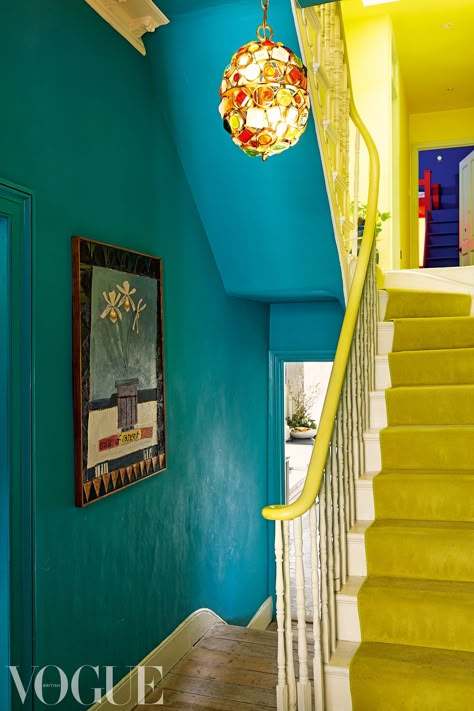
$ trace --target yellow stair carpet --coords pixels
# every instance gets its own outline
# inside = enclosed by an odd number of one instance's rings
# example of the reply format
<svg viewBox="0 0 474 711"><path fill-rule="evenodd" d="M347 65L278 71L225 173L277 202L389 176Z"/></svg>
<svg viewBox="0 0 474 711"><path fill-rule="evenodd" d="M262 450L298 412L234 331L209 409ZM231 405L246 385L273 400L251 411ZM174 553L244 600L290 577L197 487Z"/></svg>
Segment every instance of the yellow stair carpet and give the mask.
<svg viewBox="0 0 474 711"><path fill-rule="evenodd" d="M367 577L358 595L362 642L352 661L350 672L353 711L474 711L474 318L470 317L471 297L466 295L395 290L389 290L386 319L394 321L393 353L388 354L392 387L386 391L388 426L380 432L382 471L374 478L375 521L366 531Z"/></svg>

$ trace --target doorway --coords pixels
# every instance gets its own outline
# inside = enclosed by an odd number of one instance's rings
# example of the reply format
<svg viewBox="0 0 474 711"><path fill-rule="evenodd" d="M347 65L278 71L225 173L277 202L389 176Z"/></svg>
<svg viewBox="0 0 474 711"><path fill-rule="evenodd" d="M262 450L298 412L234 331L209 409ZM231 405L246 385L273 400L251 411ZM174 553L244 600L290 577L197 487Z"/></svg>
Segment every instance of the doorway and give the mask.
<svg viewBox="0 0 474 711"><path fill-rule="evenodd" d="M31 195L26 191L10 184L0 182L0 445L2 456L0 462L0 484L2 493L0 503L0 708L15 710L33 708L31 691L23 705L18 694L13 690L8 666L16 666L22 679L30 679L33 665L33 556L32 493L32 425L32 360L31 356L32 332L31 305Z"/></svg>
<svg viewBox="0 0 474 711"><path fill-rule="evenodd" d="M416 147L416 158L418 189L418 198L416 208L416 222L417 247L413 253L417 255L416 266L428 268L438 268L459 266L460 262L459 258L460 184L460 163L474 148L471 144L455 145L430 145Z"/></svg>

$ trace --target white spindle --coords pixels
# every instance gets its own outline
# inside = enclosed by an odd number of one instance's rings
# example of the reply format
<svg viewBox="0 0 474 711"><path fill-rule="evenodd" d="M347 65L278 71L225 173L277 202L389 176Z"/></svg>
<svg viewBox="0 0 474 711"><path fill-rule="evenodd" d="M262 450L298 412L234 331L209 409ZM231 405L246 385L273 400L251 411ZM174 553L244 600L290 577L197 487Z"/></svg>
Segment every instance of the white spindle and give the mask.
<svg viewBox="0 0 474 711"><path fill-rule="evenodd" d="M313 660L314 698L315 711L324 711L324 681L321 638L321 607L320 590L319 567L320 560L318 552L318 525L317 520L319 508L319 502L312 505L310 512L311 561L312 598L313 596L313 630L314 652Z"/></svg>
<svg viewBox="0 0 474 711"><path fill-rule="evenodd" d="M288 692L288 703L289 711L295 711L296 707L296 685L294 665L292 620L291 607L290 565L289 538L289 523L285 521L283 524L283 536L284 592L285 614L285 649Z"/></svg>
<svg viewBox="0 0 474 711"><path fill-rule="evenodd" d="M278 643L277 660L277 687L276 691L277 711L288 711L288 690L286 674L285 635L285 619L283 560L283 533L282 535L283 522L275 521L275 549L276 571L276 614Z"/></svg>
<svg viewBox="0 0 474 711"><path fill-rule="evenodd" d="M302 516L293 520L293 527L295 551L296 591L297 618L298 638L298 666L299 676L297 684L297 707L299 711L311 711L311 687L308 674L308 661L306 629L305 595L303 553Z"/></svg>

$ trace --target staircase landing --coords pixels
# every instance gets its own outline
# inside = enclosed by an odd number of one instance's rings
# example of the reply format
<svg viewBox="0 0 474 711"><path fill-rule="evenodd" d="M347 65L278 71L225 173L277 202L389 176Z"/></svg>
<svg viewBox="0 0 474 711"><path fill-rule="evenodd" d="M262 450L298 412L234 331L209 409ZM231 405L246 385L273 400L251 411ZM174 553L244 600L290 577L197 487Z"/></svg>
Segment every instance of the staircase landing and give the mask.
<svg viewBox="0 0 474 711"><path fill-rule="evenodd" d="M275 632L256 630L217 623L211 629L164 678L158 688L147 696L145 704L137 706L135 711L145 711L163 695L163 703L159 708L170 711L262 711L276 708L277 662L277 636Z"/></svg>

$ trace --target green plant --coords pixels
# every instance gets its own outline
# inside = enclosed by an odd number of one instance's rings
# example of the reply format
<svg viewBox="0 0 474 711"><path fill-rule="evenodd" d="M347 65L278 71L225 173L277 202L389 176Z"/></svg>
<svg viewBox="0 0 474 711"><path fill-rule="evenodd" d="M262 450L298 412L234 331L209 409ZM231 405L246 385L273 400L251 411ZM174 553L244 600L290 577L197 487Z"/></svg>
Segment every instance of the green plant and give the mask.
<svg viewBox="0 0 474 711"><path fill-rule="evenodd" d="M391 212L382 212L379 210L377 210L375 233L376 239L382 230L383 221L384 222L391 218ZM367 204L362 203L358 203L358 226L360 227L365 225L366 218L367 214ZM354 215L354 201L352 201L350 207L351 215Z"/></svg>
<svg viewBox="0 0 474 711"><path fill-rule="evenodd" d="M317 429L316 422L311 418L310 409L319 395L320 385L319 383L313 386L305 391L303 377L300 375L297 379L295 387L288 385L288 390L292 403L292 415L287 418L287 423L290 428L306 428Z"/></svg>

